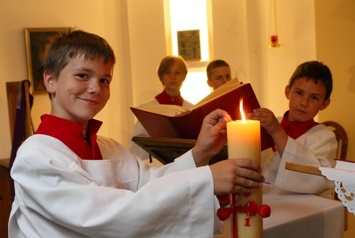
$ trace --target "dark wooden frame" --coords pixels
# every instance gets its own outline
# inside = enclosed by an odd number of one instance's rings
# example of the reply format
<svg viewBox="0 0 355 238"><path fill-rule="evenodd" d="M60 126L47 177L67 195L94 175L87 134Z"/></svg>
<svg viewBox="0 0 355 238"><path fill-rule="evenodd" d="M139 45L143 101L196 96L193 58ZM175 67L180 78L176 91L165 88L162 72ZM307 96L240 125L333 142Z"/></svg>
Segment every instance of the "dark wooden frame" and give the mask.
<svg viewBox="0 0 355 238"><path fill-rule="evenodd" d="M27 60L27 64L28 78L31 83L31 93L37 93L46 92L43 82L42 74L43 68L43 61L48 40L49 37L54 35L60 31L65 31L71 28L67 27L64 27L62 28L25 28L25 39Z"/></svg>
<svg viewBox="0 0 355 238"><path fill-rule="evenodd" d="M178 54L182 57L187 61L200 61L201 59L201 54L200 31L198 30L187 30L185 31L177 31L178 50Z"/></svg>

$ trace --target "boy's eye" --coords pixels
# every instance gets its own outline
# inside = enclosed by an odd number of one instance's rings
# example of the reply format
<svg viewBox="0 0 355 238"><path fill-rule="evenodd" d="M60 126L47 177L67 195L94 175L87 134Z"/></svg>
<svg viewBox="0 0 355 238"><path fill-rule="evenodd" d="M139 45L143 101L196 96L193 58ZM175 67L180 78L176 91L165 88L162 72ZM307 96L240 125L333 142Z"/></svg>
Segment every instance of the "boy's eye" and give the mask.
<svg viewBox="0 0 355 238"><path fill-rule="evenodd" d="M294 92L298 95L302 95L303 94L302 91L296 91Z"/></svg>
<svg viewBox="0 0 355 238"><path fill-rule="evenodd" d="M101 83L106 84L110 84L111 80L104 78L100 80Z"/></svg>
<svg viewBox="0 0 355 238"><path fill-rule="evenodd" d="M167 75L173 74L176 75L180 74L183 72L176 70L178 71L170 71L164 73Z"/></svg>
<svg viewBox="0 0 355 238"><path fill-rule="evenodd" d="M85 79L83 78L87 78L87 74L77 74L77 77Z"/></svg>
<svg viewBox="0 0 355 238"><path fill-rule="evenodd" d="M320 97L315 96L312 96L311 99L315 101L321 100L318 98Z"/></svg>

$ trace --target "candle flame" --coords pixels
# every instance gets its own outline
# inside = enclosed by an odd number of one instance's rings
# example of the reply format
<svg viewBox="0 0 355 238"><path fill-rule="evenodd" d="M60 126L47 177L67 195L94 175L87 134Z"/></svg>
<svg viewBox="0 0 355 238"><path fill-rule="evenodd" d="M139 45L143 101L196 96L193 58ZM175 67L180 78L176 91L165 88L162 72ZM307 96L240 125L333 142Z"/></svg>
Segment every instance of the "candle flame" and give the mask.
<svg viewBox="0 0 355 238"><path fill-rule="evenodd" d="M240 112L242 119L242 123L245 124L246 122L246 118L243 108L243 99L241 99L240 102Z"/></svg>

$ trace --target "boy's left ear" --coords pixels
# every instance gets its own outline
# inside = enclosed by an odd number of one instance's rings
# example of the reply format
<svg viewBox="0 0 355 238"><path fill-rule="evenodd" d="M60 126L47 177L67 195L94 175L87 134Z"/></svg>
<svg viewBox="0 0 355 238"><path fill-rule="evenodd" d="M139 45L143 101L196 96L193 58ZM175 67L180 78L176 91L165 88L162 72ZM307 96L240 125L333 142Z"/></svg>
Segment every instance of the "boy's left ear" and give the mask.
<svg viewBox="0 0 355 238"><path fill-rule="evenodd" d="M44 84L45 86L47 91L49 92L47 93L54 93L55 91L55 80L53 74L46 72L43 74Z"/></svg>
<svg viewBox="0 0 355 238"><path fill-rule="evenodd" d="M207 80L207 83L209 87L213 87L213 86L210 80Z"/></svg>
<svg viewBox="0 0 355 238"><path fill-rule="evenodd" d="M332 100L328 99L324 101L323 106L319 109L322 110L326 109L329 105L331 101Z"/></svg>

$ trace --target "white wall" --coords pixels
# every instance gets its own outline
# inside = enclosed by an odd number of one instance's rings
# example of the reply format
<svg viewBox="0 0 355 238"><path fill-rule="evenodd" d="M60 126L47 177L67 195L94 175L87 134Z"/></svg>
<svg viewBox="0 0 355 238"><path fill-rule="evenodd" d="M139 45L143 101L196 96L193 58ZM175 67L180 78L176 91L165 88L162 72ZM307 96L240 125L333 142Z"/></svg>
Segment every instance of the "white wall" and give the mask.
<svg viewBox="0 0 355 238"><path fill-rule="evenodd" d="M355 15L353 14L355 9L355 1L349 0L338 1L336 0L330 0L324 1L320 0L316 0L316 31L317 39L316 43L317 57L322 60L330 66L332 70L334 82L334 88L330 106L325 110L321 112L319 116L321 120L334 120L342 124L345 128L349 137L348 160L355 161L355 149L352 145L355 138L355 128L353 124L355 120L355 114L353 111L355 100L355 49L354 45L355 41Z"/></svg>
<svg viewBox="0 0 355 238"><path fill-rule="evenodd" d="M332 70L334 82L334 90L331 99L331 104L325 111L321 112L319 117L322 121L329 120L335 120L345 127L349 140L348 154L347 159L355 162L355 150L353 143L355 136L355 126L354 128L355 114L353 111L355 99L355 49L354 45L355 39L355 17L354 13L355 7L355 1L351 0L315 0L315 8L316 34L317 38L316 43L317 57L322 60L330 66ZM345 232L345 238L350 238L355 237L355 228L352 224L355 222L355 218L354 214L348 213L348 231Z"/></svg>
<svg viewBox="0 0 355 238"><path fill-rule="evenodd" d="M232 1L228 0L212 1L213 7L213 16L214 54L215 58L221 58L227 60L241 81L251 83L259 99L261 106L270 108L277 115L282 115L288 107L287 101L284 95L284 89L294 69L302 62L316 59L315 48L315 38L314 7L312 1L300 0L276 1L276 9L279 41L282 46L277 48L269 48L270 41L270 34L269 30L270 26L270 1L247 0Z"/></svg>
<svg viewBox="0 0 355 238"><path fill-rule="evenodd" d="M288 102L284 94L285 87L288 82L291 75L298 65L306 61L312 60L316 60L315 41L314 5L313 1L305 0L297 0L293 1L276 1L278 26L279 41L282 46L275 48L269 48L264 44L266 54L264 64L264 77L263 90L266 101L264 102L278 115L282 115L288 107ZM264 29L264 38L270 37L268 33L268 24L264 24L262 28ZM267 23L269 18L268 13L262 22ZM264 7L268 12L269 7L264 0Z"/></svg>
<svg viewBox="0 0 355 238"><path fill-rule="evenodd" d="M133 105L136 106L150 99L163 90L162 85L158 78L157 73L158 66L162 58L167 55L166 48L164 17L164 5L162 0L148 0L150 1L139 0L133 1L127 0L128 8L128 16L129 20L128 24L129 34L129 47L131 56L130 60L131 66L131 76L133 92Z"/></svg>
<svg viewBox="0 0 355 238"><path fill-rule="evenodd" d="M223 59L230 64L233 74L238 77L239 80L244 82L249 81L248 44L247 38L246 5L245 1L241 1L219 0L221 1L212 0L212 17L213 39L212 45L213 47L213 53L211 56L211 60L216 59Z"/></svg>

